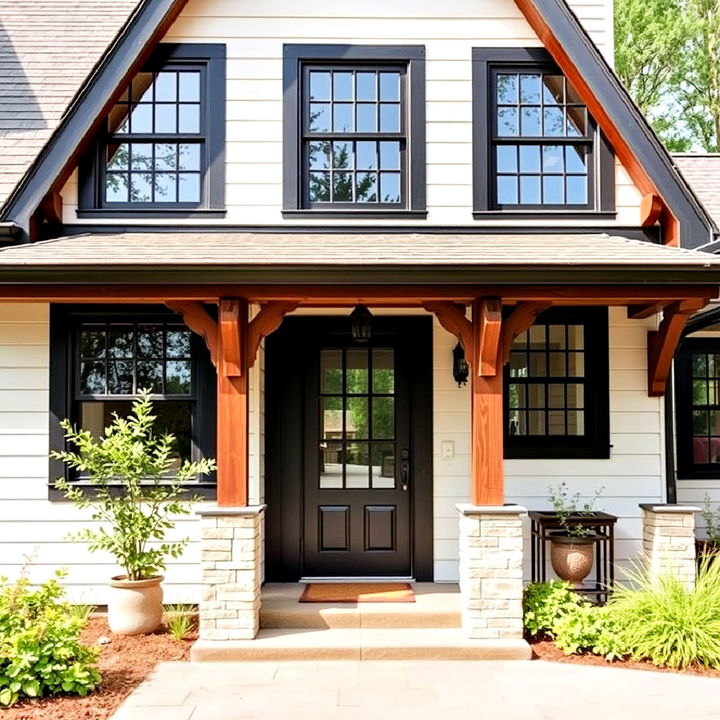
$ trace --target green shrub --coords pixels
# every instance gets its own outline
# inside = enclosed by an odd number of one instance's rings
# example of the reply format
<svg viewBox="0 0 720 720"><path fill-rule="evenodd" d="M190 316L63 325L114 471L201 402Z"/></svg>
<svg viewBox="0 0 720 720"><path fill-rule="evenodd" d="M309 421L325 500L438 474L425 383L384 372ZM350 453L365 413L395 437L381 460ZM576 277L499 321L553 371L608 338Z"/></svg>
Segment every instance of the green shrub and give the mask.
<svg viewBox="0 0 720 720"><path fill-rule="evenodd" d="M24 697L34 698L61 693L70 693L84 696L100 684L100 676L94 665L99 651L80 644L79 637L85 622L64 598L64 590L59 581L63 573L57 572L56 577L35 588L31 587L27 578L23 577L13 583L0 577L0 706L11 706Z"/></svg>
<svg viewBox="0 0 720 720"><path fill-rule="evenodd" d="M631 585L617 587L608 607L615 617L622 641L634 659L649 659L653 664L681 668L696 664L720 669L720 563L712 561L712 556L701 559L695 588L691 589L671 575L652 578L645 568L636 568L627 572Z"/></svg>
<svg viewBox="0 0 720 720"><path fill-rule="evenodd" d="M193 605L174 604L165 606L165 613L167 628L171 635L177 640L182 640L186 638L193 628L195 620L195 611Z"/></svg>
<svg viewBox="0 0 720 720"><path fill-rule="evenodd" d="M577 605L579 601L578 595L570 589L570 584L564 581L554 580L556 581L532 583L525 587L523 598L523 614L525 628L532 637L547 636L554 637L554 627L559 618L571 612Z"/></svg>

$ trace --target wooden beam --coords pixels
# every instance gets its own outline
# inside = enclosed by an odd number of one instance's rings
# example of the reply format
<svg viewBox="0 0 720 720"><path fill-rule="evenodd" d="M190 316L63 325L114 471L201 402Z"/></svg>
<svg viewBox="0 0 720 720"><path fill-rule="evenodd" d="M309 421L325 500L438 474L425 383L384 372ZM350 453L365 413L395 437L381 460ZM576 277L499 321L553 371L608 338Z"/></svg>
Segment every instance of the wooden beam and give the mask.
<svg viewBox="0 0 720 720"><path fill-rule="evenodd" d="M241 302L244 306L247 315L247 303L238 299L221 299L219 306L219 319L218 326L221 339L222 355L221 365L218 369L219 374L229 377L242 377L245 371L246 362L243 356L247 349L241 341L241 332L245 331L240 324Z"/></svg>
<svg viewBox="0 0 720 720"><path fill-rule="evenodd" d="M248 331L248 346L247 357L248 367L252 367L256 360L258 350L261 343L264 338L276 330L281 324L283 319L286 314L293 311L298 305L298 301L272 301L261 307L257 315L250 321Z"/></svg>
<svg viewBox="0 0 720 720"><path fill-rule="evenodd" d="M51 224L62 224L63 220L63 208L62 197L57 190L50 190L43 199L40 206L40 211L44 218Z"/></svg>
<svg viewBox="0 0 720 720"><path fill-rule="evenodd" d="M211 360L216 369L218 368L218 329L217 322L209 315L202 302L192 301L172 301L166 303L167 307L171 310L181 315L185 324L189 329L198 334L203 338L209 351Z"/></svg>
<svg viewBox="0 0 720 720"><path fill-rule="evenodd" d="M704 306L692 301L685 301L670 305L663 311L663 318L657 331L648 331L648 395L653 396L660 396L664 394L674 355L682 336L682 332L689 317Z"/></svg>
<svg viewBox="0 0 720 720"><path fill-rule="evenodd" d="M504 501L503 432L503 411L502 390L503 378L500 372L491 376L482 376L473 371L472 376L471 450L472 454L470 495L472 503L476 505L502 505Z"/></svg>
<svg viewBox="0 0 720 720"><path fill-rule="evenodd" d="M487 377L498 375L498 357L502 323L502 304L500 299L478 299L473 304L473 311L474 355L470 362L475 374Z"/></svg>
<svg viewBox="0 0 720 720"><path fill-rule="evenodd" d="M551 302L535 302L526 301L518 303L508 318L504 320L501 340L500 357L501 366L509 362L512 345L516 337L530 328L534 323L538 315L550 306Z"/></svg>
<svg viewBox="0 0 720 720"><path fill-rule="evenodd" d="M217 501L219 506L246 506L248 502L248 374L245 360L246 354L248 308L245 299L224 299L220 302L219 343L222 371L218 371L217 388Z"/></svg>
<svg viewBox="0 0 720 720"><path fill-rule="evenodd" d="M30 285L22 284L0 285L0 301L83 303L175 303L179 301L217 302L219 297L245 297L249 302L292 301L302 306L319 307L330 305L352 307L360 302L369 306L406 307L427 307L428 303L468 304L478 297L502 297L506 304L525 301L550 301L554 304L581 305L612 305L623 306L658 301L674 302L692 298L710 299L718 296L718 284L637 284L618 285L394 285L214 285L210 284L188 285Z"/></svg>
<svg viewBox="0 0 720 720"><path fill-rule="evenodd" d="M662 311L670 303L666 301L661 301L644 304L630 305L627 308L627 317L630 319L645 319L654 315Z"/></svg>
<svg viewBox="0 0 720 720"><path fill-rule="evenodd" d="M661 198L656 193L647 193L641 198L640 211L640 219L642 227L649 227L653 226L661 219L661 215L665 207L665 205Z"/></svg>
<svg viewBox="0 0 720 720"><path fill-rule="evenodd" d="M456 336L464 349L467 361L471 362L474 356L474 346L473 323L466 318L464 306L453 302L426 302L422 305L427 311L433 313L437 318L441 326L450 333Z"/></svg>

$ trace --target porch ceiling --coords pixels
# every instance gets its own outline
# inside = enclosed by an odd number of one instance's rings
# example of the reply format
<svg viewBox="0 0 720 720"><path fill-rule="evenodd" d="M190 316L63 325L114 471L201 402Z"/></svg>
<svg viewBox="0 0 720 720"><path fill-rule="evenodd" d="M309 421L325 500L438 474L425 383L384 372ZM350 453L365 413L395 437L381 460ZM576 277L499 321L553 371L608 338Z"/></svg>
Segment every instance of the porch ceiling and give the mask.
<svg viewBox="0 0 720 720"><path fill-rule="evenodd" d="M711 285L720 283L720 257L629 238L599 233L553 234L378 233L212 232L199 233L102 233L72 236L0 249L0 283L105 284L180 283L269 284L308 283L326 285L373 283L378 285L421 284L546 285L680 283Z"/></svg>

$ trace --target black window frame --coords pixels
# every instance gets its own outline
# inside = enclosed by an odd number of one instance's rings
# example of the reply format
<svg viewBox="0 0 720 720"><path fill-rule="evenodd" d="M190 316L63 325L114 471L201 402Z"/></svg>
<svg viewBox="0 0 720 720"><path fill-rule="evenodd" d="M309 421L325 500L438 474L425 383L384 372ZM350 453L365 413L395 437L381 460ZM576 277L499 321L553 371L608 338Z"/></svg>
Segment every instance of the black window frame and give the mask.
<svg viewBox="0 0 720 720"><path fill-rule="evenodd" d="M509 385L514 381L510 376L510 364L505 364L503 378L503 418L505 459L606 459L610 457L609 388L608 307L559 307L549 309L540 314L534 325L563 324L584 325L584 386L585 434L580 436L560 435L510 435L509 430ZM547 378L545 383L566 382L566 376Z"/></svg>
<svg viewBox="0 0 720 720"><path fill-rule="evenodd" d="M426 219L425 114L425 47L417 45L398 46L328 45L284 44L283 50L283 217L325 217L356 218L360 217ZM303 151L305 132L304 120L306 73L313 66L327 68L376 69L393 69L404 68L404 96L401 100L405 107L401 115L401 131L405 136L404 160L401 165L401 203L317 203L310 207L306 191L306 164ZM383 133L372 133L373 139L383 140ZM354 133L347 133L348 138L364 139Z"/></svg>
<svg viewBox="0 0 720 720"><path fill-rule="evenodd" d="M225 217L226 47L222 44L184 44L160 43L140 72L158 72L164 69L190 69L200 71L200 132L195 134L128 134L125 142L152 143L160 142L179 143L188 140L201 142L201 193L199 202L105 202L106 148L110 139L107 116L102 119L101 128L79 163L78 205L77 214L78 218L101 217L168 217L181 218L204 217ZM127 89L126 85L116 93L116 100Z"/></svg>
<svg viewBox="0 0 720 720"><path fill-rule="evenodd" d="M675 360L674 369L676 434L677 480L707 479L720 479L720 463L695 463L693 455L693 409L700 406L709 410L716 408L720 412L720 403L693 404L692 382L693 378L692 361L692 353L720 354L720 338L704 337L706 338L688 338L683 341Z"/></svg>
<svg viewBox="0 0 720 720"><path fill-rule="evenodd" d="M86 324L121 323L168 323L182 325L182 319L175 313L160 306L103 306L50 305L49 444L51 450L60 451L67 448L60 422L64 417L78 423L79 403L90 396L81 395L78 388L79 366L78 340L81 327ZM196 460L202 457L216 457L216 374L203 340L195 333L191 333L192 370L193 396L168 395L165 399L193 402L191 459ZM62 477L69 481L82 482L59 460L51 458L49 462L49 500L54 501L65 501L65 496L55 486L55 478ZM188 485L187 496L195 495L208 499L216 499L216 478L214 473ZM102 395L95 399L131 400L133 395ZM90 495L94 491L93 487L83 483L83 487ZM115 487L119 490L122 486L119 482Z"/></svg>
<svg viewBox="0 0 720 720"><path fill-rule="evenodd" d="M473 215L476 219L501 218L519 219L541 217L545 218L610 219L615 218L615 166L614 155L609 143L587 109L587 117L593 138L588 156L588 201L586 205L527 205L518 204L499 206L495 200L495 139L493 130L496 105L494 78L497 73L542 72L565 76L545 48L472 48ZM519 144L547 145L583 144L588 142L582 138L530 138L523 140L522 136L502 137L499 144Z"/></svg>

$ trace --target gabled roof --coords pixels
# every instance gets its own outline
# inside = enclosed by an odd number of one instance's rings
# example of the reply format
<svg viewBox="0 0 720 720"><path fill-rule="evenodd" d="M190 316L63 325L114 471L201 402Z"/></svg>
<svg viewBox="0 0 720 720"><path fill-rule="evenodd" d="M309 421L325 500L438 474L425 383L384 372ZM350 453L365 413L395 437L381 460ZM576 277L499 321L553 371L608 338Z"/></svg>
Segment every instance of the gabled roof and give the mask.
<svg viewBox="0 0 720 720"><path fill-rule="evenodd" d="M672 155L677 167L717 224L720 224L720 153L677 153Z"/></svg>
<svg viewBox="0 0 720 720"><path fill-rule="evenodd" d="M713 222L674 168L669 156L565 0L514 0L560 67L574 84L642 192L659 194L668 209L666 220L670 233L680 228L682 237L674 237L686 247L699 247L713 240ZM184 6L187 0L142 0L82 84L60 121L52 131L49 126L17 164L13 177L17 178L24 167L26 171L0 211L0 221L13 221L24 227L46 194L71 166L84 139L94 130L118 89L139 66ZM69 7L88 10L92 21L78 24L90 35L95 34L98 8L105 14L111 6L117 23L121 7L127 13L135 4L129 0L75 0L75 5L58 0L46 0L34 5L28 0L18 0L25 10L39 9L39 14L48 16L45 22L46 34L33 27L34 39L61 35L49 27L53 17ZM46 143L30 166L25 166L41 141ZM93 61L106 39L94 46ZM0 0L0 9L10 0ZM37 47L39 54L46 51L41 45Z"/></svg>
<svg viewBox="0 0 720 720"><path fill-rule="evenodd" d="M0 206L4 203L58 126L69 104L137 4L137 0L0 0Z"/></svg>

